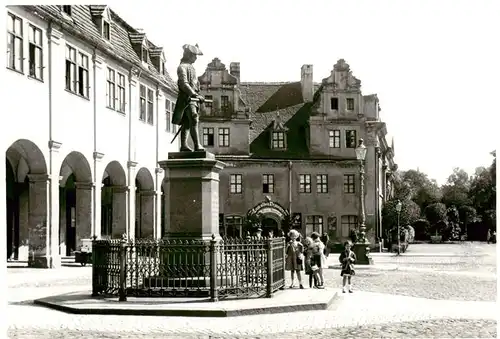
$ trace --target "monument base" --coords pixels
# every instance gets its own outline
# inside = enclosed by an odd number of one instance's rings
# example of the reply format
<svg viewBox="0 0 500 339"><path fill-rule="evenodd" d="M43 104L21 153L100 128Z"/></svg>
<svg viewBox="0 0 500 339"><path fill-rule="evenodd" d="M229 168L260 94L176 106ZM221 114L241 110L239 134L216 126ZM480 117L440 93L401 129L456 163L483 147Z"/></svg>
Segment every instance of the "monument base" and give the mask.
<svg viewBox="0 0 500 339"><path fill-rule="evenodd" d="M370 254L370 244L367 242L363 243L355 243L353 246L353 251L355 254L357 259L355 264L362 265L371 265L373 264L373 260Z"/></svg>

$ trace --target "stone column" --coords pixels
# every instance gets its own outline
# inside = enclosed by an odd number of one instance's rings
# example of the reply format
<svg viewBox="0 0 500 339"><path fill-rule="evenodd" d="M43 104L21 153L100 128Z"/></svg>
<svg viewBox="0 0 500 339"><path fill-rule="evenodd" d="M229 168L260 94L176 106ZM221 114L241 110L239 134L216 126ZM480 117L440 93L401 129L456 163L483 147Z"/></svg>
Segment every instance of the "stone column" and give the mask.
<svg viewBox="0 0 500 339"><path fill-rule="evenodd" d="M102 177L98 177L96 173L102 173L101 169L103 165L101 161L105 154L97 152L94 152L93 155L94 160L93 164L94 168L94 183L93 198L92 203L93 209L92 236L96 236L101 239L101 203L102 183Z"/></svg>
<svg viewBox="0 0 500 339"><path fill-rule="evenodd" d="M127 231L128 239L135 239L136 210L136 193L135 184L136 174L135 169L138 163L134 161L128 161L127 165L128 169L127 178L128 182L128 186L127 209Z"/></svg>
<svg viewBox="0 0 500 339"><path fill-rule="evenodd" d="M155 207L155 198L156 192L152 190L152 191L139 191L140 203L140 211L141 213L139 217L140 223L140 238L153 238L154 236Z"/></svg>
<svg viewBox="0 0 500 339"><path fill-rule="evenodd" d="M50 230L48 226L49 212L49 197L50 183L48 175L45 174L41 175L28 175L29 181L29 206L28 227L29 237L28 241L29 247L28 267L48 268L52 267L52 259L49 253L50 239Z"/></svg>
<svg viewBox="0 0 500 339"><path fill-rule="evenodd" d="M124 186L113 186L112 212L112 238L122 238L122 234L127 234L127 214L128 210L127 205L127 197L130 193L128 187Z"/></svg>
<svg viewBox="0 0 500 339"><path fill-rule="evenodd" d="M66 237L67 233L66 226L67 228L66 221L66 192L64 188L60 187L59 190L59 246L59 252L61 256L66 256Z"/></svg>
<svg viewBox="0 0 500 339"><path fill-rule="evenodd" d="M209 240L214 233L219 238L219 173L225 165L216 159L212 153L203 151L201 152L183 152L169 153L169 159L165 161L160 161L159 165L165 170L166 183L165 192L167 196L165 210L166 223L167 227L165 234L166 238L180 238Z"/></svg>
<svg viewBox="0 0 500 339"><path fill-rule="evenodd" d="M155 210L154 239L160 239L162 230L162 221L161 223L162 217L162 186L164 174L163 170L160 168L155 168L156 180Z"/></svg>
<svg viewBox="0 0 500 339"><path fill-rule="evenodd" d="M81 243L81 239L91 239L93 234L92 225L92 191L94 187L93 183L87 182L75 182L76 192L76 250L79 250Z"/></svg>

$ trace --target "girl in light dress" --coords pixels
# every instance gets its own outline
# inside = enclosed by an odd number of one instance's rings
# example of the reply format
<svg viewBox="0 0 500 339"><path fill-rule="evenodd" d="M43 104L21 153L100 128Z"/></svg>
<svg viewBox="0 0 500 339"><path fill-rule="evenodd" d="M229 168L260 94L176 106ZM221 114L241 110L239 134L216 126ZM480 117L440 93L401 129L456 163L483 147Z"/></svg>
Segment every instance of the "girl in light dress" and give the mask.
<svg viewBox="0 0 500 339"><path fill-rule="evenodd" d="M325 244L320 240L320 235L316 232L311 233L311 239L313 240L312 249L312 265L313 263L312 269L317 271L318 278L319 280L317 288L324 289L324 282L323 269L327 267L326 258L324 252L325 248Z"/></svg>
<svg viewBox="0 0 500 339"><path fill-rule="evenodd" d="M285 270L290 271L291 273L291 284L290 288L294 288L294 276L296 273L300 289L304 289L302 282L301 271L303 271L304 254L304 246L299 242L300 234L296 230L292 230L287 234L290 239L288 243L286 250L286 261Z"/></svg>

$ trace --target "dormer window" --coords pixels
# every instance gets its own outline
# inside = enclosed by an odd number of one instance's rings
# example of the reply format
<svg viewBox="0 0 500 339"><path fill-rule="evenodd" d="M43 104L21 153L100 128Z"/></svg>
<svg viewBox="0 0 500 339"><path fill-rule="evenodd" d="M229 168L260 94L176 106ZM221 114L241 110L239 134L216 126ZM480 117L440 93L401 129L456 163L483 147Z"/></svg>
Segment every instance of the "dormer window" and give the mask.
<svg viewBox="0 0 500 339"><path fill-rule="evenodd" d="M61 5L63 6L59 6L61 7L61 11L65 14L69 16L71 16L71 5Z"/></svg>
<svg viewBox="0 0 500 339"><path fill-rule="evenodd" d="M146 47L144 45L142 48L142 61L145 63L149 62L148 61L148 51Z"/></svg>
<svg viewBox="0 0 500 339"><path fill-rule="evenodd" d="M287 129L284 125L280 118L279 112L276 118L271 126L270 133L270 148L274 150L287 150Z"/></svg>
<svg viewBox="0 0 500 339"><path fill-rule="evenodd" d="M110 23L106 21L103 21L102 28L102 35L105 39L109 41L110 39Z"/></svg>
<svg viewBox="0 0 500 339"><path fill-rule="evenodd" d="M272 148L275 149L284 149L285 147L285 133L281 131L276 131L272 132Z"/></svg>

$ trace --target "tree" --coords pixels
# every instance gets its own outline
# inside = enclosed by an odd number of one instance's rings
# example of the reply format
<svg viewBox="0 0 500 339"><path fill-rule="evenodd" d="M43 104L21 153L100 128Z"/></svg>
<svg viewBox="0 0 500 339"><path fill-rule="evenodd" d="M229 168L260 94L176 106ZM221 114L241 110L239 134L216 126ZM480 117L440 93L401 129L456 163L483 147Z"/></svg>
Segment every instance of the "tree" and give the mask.
<svg viewBox="0 0 500 339"><path fill-rule="evenodd" d="M467 228L469 224L475 222L477 217L477 213L475 208L471 206L465 205L467 206L461 206L458 211L459 213L460 219L463 223L464 227L464 232L466 236L468 233Z"/></svg>
<svg viewBox="0 0 500 339"><path fill-rule="evenodd" d="M460 225L460 220L459 213L456 207L455 206L451 206L446 210L446 214L447 220L446 227L443 231L443 237L447 240L459 240L461 230Z"/></svg>
<svg viewBox="0 0 500 339"><path fill-rule="evenodd" d="M402 205L403 206L399 215L399 224L402 226L406 225L410 225L419 218L421 213L420 208L416 203L410 200L401 201ZM398 214L396 210L396 206L399 200L397 199L391 199L385 203L382 210L382 214L383 226L385 230L390 230L396 228L398 224Z"/></svg>
<svg viewBox="0 0 500 339"><path fill-rule="evenodd" d="M431 226L428 220L424 219L417 219L412 225L414 229L415 235L415 239L420 240L428 240L428 239L431 234Z"/></svg>
<svg viewBox="0 0 500 339"><path fill-rule="evenodd" d="M435 203L426 207L424 211L426 218L429 222L432 225L436 224L441 221L445 221L446 219L446 206L442 203Z"/></svg>
<svg viewBox="0 0 500 339"><path fill-rule="evenodd" d="M465 170L458 168L454 168L453 173L449 176L446 184L442 186L442 201L447 207L453 206L460 207L466 205L470 205L471 202L469 198L469 190L471 182L469 176Z"/></svg>
<svg viewBox="0 0 500 339"><path fill-rule="evenodd" d="M423 210L428 205L432 203L439 202L441 198L440 188L435 180L431 180L426 174L417 170L410 170L399 173L397 177L395 188L396 192L396 197L402 201L407 200L412 200Z"/></svg>

